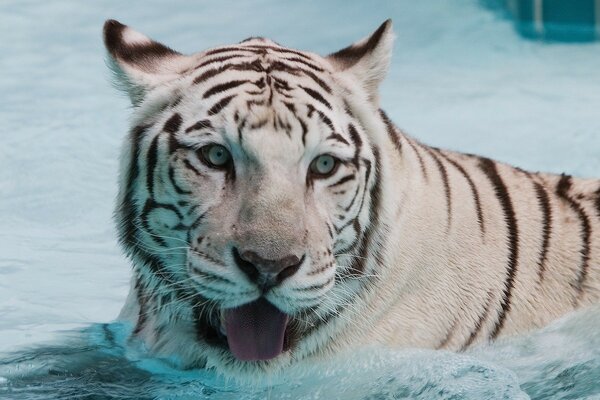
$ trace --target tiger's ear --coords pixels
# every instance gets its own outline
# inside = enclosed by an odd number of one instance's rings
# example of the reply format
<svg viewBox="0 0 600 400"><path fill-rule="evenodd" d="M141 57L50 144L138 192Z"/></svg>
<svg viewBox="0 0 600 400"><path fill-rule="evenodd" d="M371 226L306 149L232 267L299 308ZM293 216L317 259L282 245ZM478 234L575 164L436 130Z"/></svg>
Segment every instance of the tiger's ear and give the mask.
<svg viewBox="0 0 600 400"><path fill-rule="evenodd" d="M154 41L142 34L115 20L107 20L104 25L104 43L109 55L108 62L109 66L114 72L117 86L127 92L133 104L137 105L141 102L147 92L161 84L177 78L181 72L190 65L191 57L185 56L160 43Z"/></svg>
<svg viewBox="0 0 600 400"><path fill-rule="evenodd" d="M388 19L374 32L369 36L345 48L327 56L327 58L338 71L349 72L361 85L365 90L371 101L376 103L378 98L378 89L379 85L383 80L389 68L392 53L394 38L391 19Z"/></svg>

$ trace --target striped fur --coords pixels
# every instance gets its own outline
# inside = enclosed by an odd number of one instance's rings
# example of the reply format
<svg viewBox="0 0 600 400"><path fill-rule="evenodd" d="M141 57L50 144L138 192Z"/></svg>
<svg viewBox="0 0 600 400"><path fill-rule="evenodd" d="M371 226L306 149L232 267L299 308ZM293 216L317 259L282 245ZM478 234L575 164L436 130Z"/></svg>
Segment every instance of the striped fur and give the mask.
<svg viewBox="0 0 600 400"><path fill-rule="evenodd" d="M133 323L133 337L140 338L155 355L176 356L183 366L206 365L230 374L279 369L293 361L370 343L461 350L473 345L539 327L572 310L600 300L600 181L526 172L489 159L427 147L399 130L378 107L377 88L388 68L393 38L389 20L368 38L327 57L286 48L260 37L185 57L113 20L105 24L105 40L114 72L135 105L133 124L124 146L119 197L116 213L121 243L135 266L132 290L120 317ZM261 362L238 362L224 345L220 327L222 310L255 300L262 295L292 318L286 337L288 350L273 360ZM234 246L253 249L269 260L292 254L303 255L298 272L264 292L235 263ZM232 162L221 168L210 167L201 148L214 142L231 152ZM340 160L330 176L315 176L308 165L320 154L329 154Z"/></svg>

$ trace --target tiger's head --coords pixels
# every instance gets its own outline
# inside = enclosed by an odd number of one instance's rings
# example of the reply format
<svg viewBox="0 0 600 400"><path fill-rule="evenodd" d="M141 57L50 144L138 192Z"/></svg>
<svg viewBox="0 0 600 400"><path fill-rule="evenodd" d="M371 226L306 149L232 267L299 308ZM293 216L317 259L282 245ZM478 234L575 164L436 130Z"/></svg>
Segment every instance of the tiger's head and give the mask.
<svg viewBox="0 0 600 400"><path fill-rule="evenodd" d="M262 365L307 354L324 345L331 336L326 322L346 306L362 287L376 245L373 233L378 222L380 157L369 134L371 115L378 115L377 88L389 64L393 38L390 21L386 21L371 36L327 57L286 48L262 37L185 56L111 19L105 23L104 38L117 83L127 91L134 106L132 129L124 145L118 203L116 213L121 242L134 264L134 282L140 307L136 331L142 332L151 319L155 330L167 335L174 320L193 321L199 353L211 363L253 363Z"/></svg>

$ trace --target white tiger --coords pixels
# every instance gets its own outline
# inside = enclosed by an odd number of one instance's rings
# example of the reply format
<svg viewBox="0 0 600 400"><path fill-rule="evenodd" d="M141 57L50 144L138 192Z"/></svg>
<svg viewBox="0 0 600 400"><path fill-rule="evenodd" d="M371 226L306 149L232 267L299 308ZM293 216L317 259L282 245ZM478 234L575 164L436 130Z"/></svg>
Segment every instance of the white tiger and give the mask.
<svg viewBox="0 0 600 400"><path fill-rule="evenodd" d="M486 159L425 146L398 130L379 108L377 90L390 62L393 36L390 20L383 23L371 36L327 57L286 48L261 37L187 56L158 43L112 19L105 24L104 39L118 83L126 88L134 105L132 129L124 144L119 197L116 213L122 244L133 262L132 288L120 318L133 324L132 338L140 339L153 355L175 358L181 367L208 366L229 374L259 371L276 371L296 361L370 344L463 350L474 344L536 328L574 309L600 300L600 191L600 181L531 173Z"/></svg>

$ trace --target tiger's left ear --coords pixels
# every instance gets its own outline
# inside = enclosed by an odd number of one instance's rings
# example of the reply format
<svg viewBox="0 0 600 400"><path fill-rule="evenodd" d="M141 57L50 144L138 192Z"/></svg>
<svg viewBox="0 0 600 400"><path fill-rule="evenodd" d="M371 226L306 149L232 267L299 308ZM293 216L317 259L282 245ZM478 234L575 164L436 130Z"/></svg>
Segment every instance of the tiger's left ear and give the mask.
<svg viewBox="0 0 600 400"><path fill-rule="evenodd" d="M115 20L107 20L104 25L104 42L109 55L109 65L114 72L117 85L126 91L134 105L140 104L147 92L164 83L175 79L187 68L191 65L192 58L181 54L162 44L155 41L125 25Z"/></svg>
<svg viewBox="0 0 600 400"><path fill-rule="evenodd" d="M379 85L383 80L389 68L392 53L394 38L391 19L387 19L373 34L351 45L326 57L337 70L350 73L361 85L366 92L372 102L377 103L378 97L378 89Z"/></svg>

